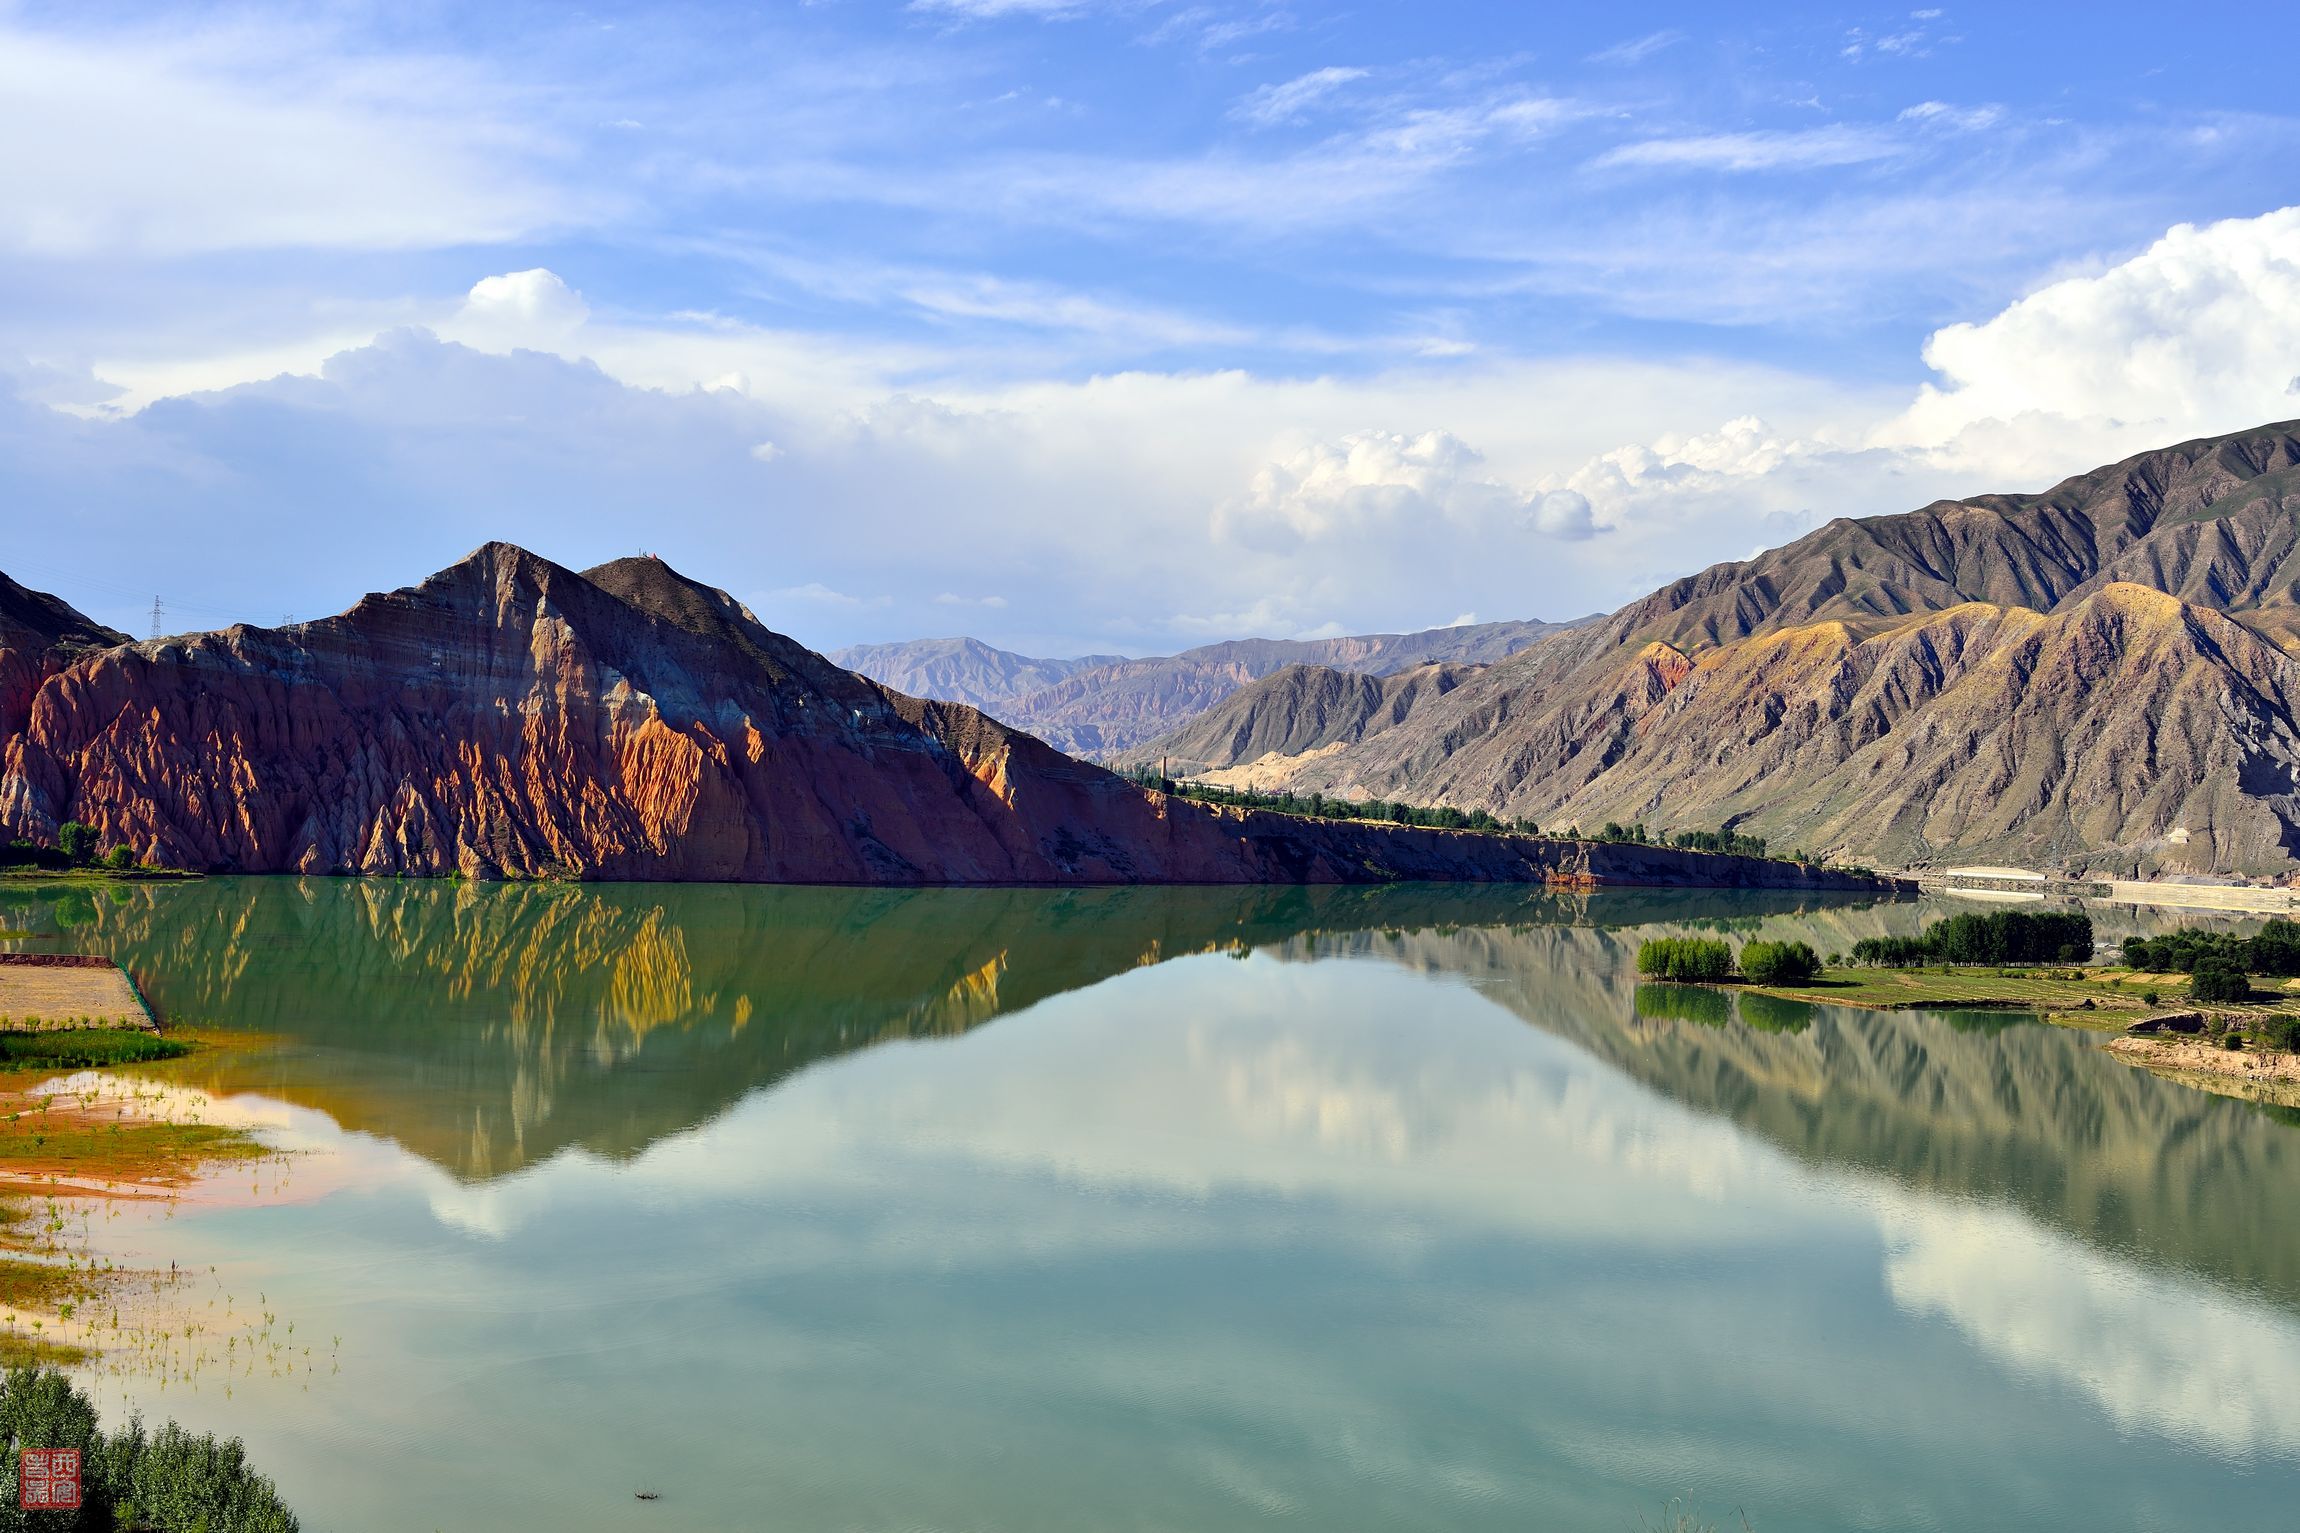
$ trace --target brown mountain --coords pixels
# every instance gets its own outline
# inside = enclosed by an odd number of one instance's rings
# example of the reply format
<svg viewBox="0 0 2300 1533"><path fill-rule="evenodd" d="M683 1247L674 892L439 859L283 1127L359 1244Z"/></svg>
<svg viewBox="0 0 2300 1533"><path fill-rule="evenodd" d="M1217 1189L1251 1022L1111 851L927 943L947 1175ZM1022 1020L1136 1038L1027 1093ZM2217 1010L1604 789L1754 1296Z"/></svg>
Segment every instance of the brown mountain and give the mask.
<svg viewBox="0 0 2300 1533"><path fill-rule="evenodd" d="M1383 676L1299 664L1289 666L1222 701L1169 736L1117 756L1112 764L1120 769L1161 768L1174 775L1201 776L1222 768L1277 757L1291 761L1306 752L1331 752L1406 720L1422 702L1451 691L1484 668L1435 663Z"/></svg>
<svg viewBox="0 0 2300 1533"><path fill-rule="evenodd" d="M1312 665L1381 677L1436 662L1479 664L1497 660L1575 624L1526 620L1467 625L1402 634L1373 634L1317 640L1242 639L1203 646L1177 655L1132 659L1097 655L1074 661L1038 660L991 649L972 640L935 640L841 650L831 658L889 685L925 696L973 703L1073 754L1107 760L1185 723L1247 685L1292 665ZM1060 671L1033 687L1031 674Z"/></svg>
<svg viewBox="0 0 2300 1533"><path fill-rule="evenodd" d="M1303 683L1257 685L1189 734L1144 750L1197 748L1207 771L1255 764L1261 782L1487 809L1557 825L1641 822L1670 829L1724 825L1823 853L1892 862L1984 858L2113 872L2291 873L2300 841L2300 667L2285 649L2299 629L2300 439L2288 423L2147 453L2030 496L1986 496L1892 517L1834 522L1794 544L1676 582L1593 626L1546 639L1395 716L1379 714L1338 750L1330 733L1290 725Z"/></svg>
<svg viewBox="0 0 2300 1533"><path fill-rule="evenodd" d="M154 861L196 869L857 883L1340 882L1395 878L1540 879L1559 874L1636 882L1810 883L1819 876L1773 864L1646 855L1523 838L1422 832L1222 810L1143 791L962 705L919 701L849 673L765 627L731 598L650 558L625 559L579 574L506 544L492 544L416 587L366 598L340 617L275 630L248 627L85 652L42 683L0 766L0 827L47 841L70 818Z"/></svg>

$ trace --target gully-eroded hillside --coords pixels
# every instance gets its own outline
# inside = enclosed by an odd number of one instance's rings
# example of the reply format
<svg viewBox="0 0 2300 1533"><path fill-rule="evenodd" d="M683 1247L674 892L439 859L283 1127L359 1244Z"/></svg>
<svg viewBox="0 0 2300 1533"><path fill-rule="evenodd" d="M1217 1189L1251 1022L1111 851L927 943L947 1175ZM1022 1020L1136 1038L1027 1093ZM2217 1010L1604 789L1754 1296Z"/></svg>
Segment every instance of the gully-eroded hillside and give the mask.
<svg viewBox="0 0 2300 1533"><path fill-rule="evenodd" d="M874 883L1353 882L1403 878L1870 887L1870 881L1775 863L1239 812L1150 793L962 705L919 701L847 672L762 625L732 598L642 557L575 573L510 545L492 544L418 586L367 598L340 617L278 629L246 627L85 651L42 680L0 764L0 827L47 842L71 819L150 862L213 871Z"/></svg>
<svg viewBox="0 0 2300 1533"><path fill-rule="evenodd" d="M2152 452L2029 496L1985 496L1894 517L1838 522L1750 562L1722 565L1675 583L1591 627L1553 636L1400 710L1366 709L1340 733L1300 699L1342 687L1297 675L1266 680L1133 759L1170 754L1181 771L1249 771L1258 784L1474 807L1557 826L1641 823L1669 829L1723 825L1821 853L1883 863L1997 860L2120 876L2189 872L2291 875L2300 846L2300 604L2300 437L2290 423Z"/></svg>

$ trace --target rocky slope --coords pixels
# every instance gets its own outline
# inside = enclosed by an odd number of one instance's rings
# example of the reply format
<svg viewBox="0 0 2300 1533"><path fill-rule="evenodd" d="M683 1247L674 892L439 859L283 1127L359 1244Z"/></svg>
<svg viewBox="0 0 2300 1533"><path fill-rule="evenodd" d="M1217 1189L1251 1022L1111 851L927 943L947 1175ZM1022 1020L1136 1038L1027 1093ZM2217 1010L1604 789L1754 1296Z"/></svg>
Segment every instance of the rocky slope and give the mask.
<svg viewBox="0 0 2300 1533"><path fill-rule="evenodd" d="M1638 821L1665 829L1725 825L1831 855L1885 862L1995 860L2122 875L2180 873L2292 874L2300 844L2300 671L2286 649L2300 625L2293 595L2300 511L2300 438L2289 423L2149 453L2030 496L1991 496L1863 522L1839 521L1779 550L1682 580L1588 628L1548 638L1395 716L1380 712L1340 747L1294 705L1309 680L1240 694L1213 728L1145 748L1198 751L1208 771L1254 763L1263 782L1482 808L1562 826Z"/></svg>
<svg viewBox="0 0 2300 1533"><path fill-rule="evenodd" d="M1221 642L1170 656L1145 658L1089 657L1079 661L1032 660L962 639L862 647L835 653L832 659L908 693L973 703L1073 754L1107 760L1189 721L1245 686L1292 665L1312 665L1380 677L1436 662L1479 664L1498 660L1548 635L1576 626L1528 620L1308 641L1252 639ZM1065 669L1065 673L1034 688L1021 684L1033 669Z"/></svg>
<svg viewBox="0 0 2300 1533"><path fill-rule="evenodd" d="M908 695L962 703L1003 716L1017 701L1080 672L1122 660L1118 655L1094 655L1065 659L1043 659L998 649L973 638L956 637L851 647L829 652L827 657L842 668L864 675Z"/></svg>
<svg viewBox="0 0 2300 1533"><path fill-rule="evenodd" d="M1433 663L1382 677L1312 665L1291 665L1226 699L1170 735L1112 758L1116 769L1161 768L1173 776L1220 776L1220 769L1275 758L1291 761L1305 753L1331 751L1406 720L1422 702L1451 691L1483 668Z"/></svg>
<svg viewBox="0 0 2300 1533"><path fill-rule="evenodd" d="M1560 876L1639 882L1798 885L1829 880L1785 865L1237 813L1144 792L965 706L912 699L842 670L763 626L731 598L643 557L577 574L512 546L494 543L417 587L366 598L341 617L277 630L248 627L98 650L78 657L42 684L0 764L0 826L45 840L68 818L95 825L102 842L172 866L240 871L871 883L1324 882L1400 878L1531 879Z"/></svg>
<svg viewBox="0 0 2300 1533"><path fill-rule="evenodd" d="M126 636L96 623L54 596L28 589L0 573L0 743L12 737L21 729L37 689L82 650L125 643Z"/></svg>

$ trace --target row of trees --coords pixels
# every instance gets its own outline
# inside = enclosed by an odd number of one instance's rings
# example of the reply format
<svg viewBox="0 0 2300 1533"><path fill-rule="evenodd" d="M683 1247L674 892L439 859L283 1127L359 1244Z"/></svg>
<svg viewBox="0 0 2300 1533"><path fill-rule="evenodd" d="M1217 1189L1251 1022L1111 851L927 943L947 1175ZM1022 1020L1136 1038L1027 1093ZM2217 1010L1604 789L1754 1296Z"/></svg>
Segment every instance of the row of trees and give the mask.
<svg viewBox="0 0 2300 1533"><path fill-rule="evenodd" d="M1140 769L1128 775L1137 785L1199 801L1322 818L1358 820L1421 827L1535 835L1543 833L1535 820L1526 817L1504 818L1482 809L1463 810L1449 806L1420 806L1378 799L1354 800L1328 797L1319 791L1300 796L1290 791L1274 794L1220 787L1167 778L1152 769ZM1608 820L1589 840L1655 845L1679 849L1766 857L1767 839L1742 835L1727 828L1652 834L1642 822L1625 825ZM1549 832L1567 841L1584 839L1579 825ZM1792 853L1792 861L1810 861L1802 850Z"/></svg>
<svg viewBox="0 0 2300 1533"><path fill-rule="evenodd" d="M1504 819L1482 809L1463 810L1449 806L1421 806L1377 799L1356 800L1328 797L1319 791L1300 796L1290 791L1275 794L1174 780L1145 769L1130 775L1138 785L1198 801L1326 819L1363 821L1429 828L1535 835L1540 833L1537 823L1529 818Z"/></svg>
<svg viewBox="0 0 2300 1533"><path fill-rule="evenodd" d="M2191 999L2203 1002L2240 1002L2252 998L2251 977L2256 974L2284 977L2300 975L2300 924L2284 918L2272 918L2250 939L2230 933L2184 929L2149 938L2128 937L2122 945L2126 965L2147 972L2189 974Z"/></svg>
<svg viewBox="0 0 2300 1533"><path fill-rule="evenodd" d="M2148 972L2193 974L2202 964L2217 963L2250 974L2285 976L2300 975L2300 924L2284 918L2271 918L2256 935L2248 939L2229 933L2182 929L2151 938L2129 937L2122 943L2125 965Z"/></svg>
<svg viewBox="0 0 2300 1533"><path fill-rule="evenodd" d="M1720 939L1684 937L1649 939L1640 945L1637 962L1640 973L1650 978L1681 983L1715 983L1730 979L1737 971L1752 983L1774 985L1806 983L1819 975L1823 961L1810 945L1801 941L1753 940L1745 943L1737 956L1730 944Z"/></svg>
<svg viewBox="0 0 2300 1533"><path fill-rule="evenodd" d="M1855 963L1882 967L1912 967L1924 964L1991 965L2087 962L2092 955L2095 935L2090 917L2080 912L2013 910L1988 913L1963 913L1932 924L1919 936L1870 938L1854 943L1851 956Z"/></svg>

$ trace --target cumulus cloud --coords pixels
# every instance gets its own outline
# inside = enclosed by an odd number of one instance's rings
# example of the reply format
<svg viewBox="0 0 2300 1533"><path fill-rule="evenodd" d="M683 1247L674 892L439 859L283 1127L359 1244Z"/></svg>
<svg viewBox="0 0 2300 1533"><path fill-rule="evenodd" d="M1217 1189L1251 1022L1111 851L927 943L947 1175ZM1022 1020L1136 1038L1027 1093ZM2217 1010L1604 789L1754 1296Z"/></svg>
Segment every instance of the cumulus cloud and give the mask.
<svg viewBox="0 0 2300 1533"><path fill-rule="evenodd" d="M587 320L589 311L581 296L550 269L537 268L484 278L473 285L448 331L457 339L489 349L551 349L567 341Z"/></svg>
<svg viewBox="0 0 2300 1533"><path fill-rule="evenodd" d="M1411 435L1370 429L1303 447L1257 472L1246 496L1223 506L1215 518L1218 534L1250 546L1278 549L1338 541L1373 542L1505 532L1513 523L1551 536L1582 540L1597 532L1588 500L1572 492L1531 497L1481 472L1482 456L1465 442L1441 429Z"/></svg>
<svg viewBox="0 0 2300 1533"><path fill-rule="evenodd" d="M1951 325L1935 333L1924 346L1924 359L1943 381L1923 386L1910 408L1876 432L1878 443L1941 448L1979 427L2041 419L2115 426L2119 438L2139 442L2242 428L2278 414L2300 345L2300 208L2286 208L2257 217L2174 227L2143 252L2106 270L2048 284L1986 321Z"/></svg>
<svg viewBox="0 0 2300 1533"><path fill-rule="evenodd" d="M1243 97L1231 111L1232 117L1260 126L1271 126L1299 120L1310 107L1351 82L1365 78L1368 70L1352 67L1325 67L1280 83L1264 84Z"/></svg>

